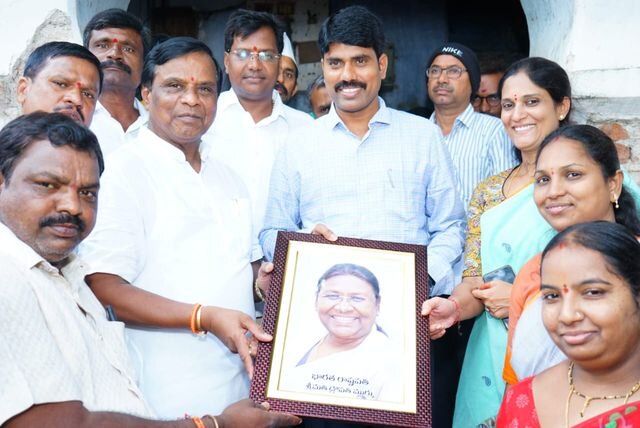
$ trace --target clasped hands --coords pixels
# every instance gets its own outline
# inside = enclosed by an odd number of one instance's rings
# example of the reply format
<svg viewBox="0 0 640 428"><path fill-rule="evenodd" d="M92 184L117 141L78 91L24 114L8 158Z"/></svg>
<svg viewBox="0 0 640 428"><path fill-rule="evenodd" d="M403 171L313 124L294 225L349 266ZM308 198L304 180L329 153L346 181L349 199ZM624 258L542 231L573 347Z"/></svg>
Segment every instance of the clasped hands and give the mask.
<svg viewBox="0 0 640 428"><path fill-rule="evenodd" d="M475 305L478 309L472 309L464 306L472 306L465 303L465 299L461 296L460 298L453 297L448 299L437 297L430 298L423 303L421 314L429 317L429 334L431 339L438 339L444 335L447 329L462 319L468 319L478 315L482 312L480 305ZM511 284L500 280L494 280L487 283L482 283L478 286L468 288L470 294L481 303L483 308L494 317L500 319L508 317L509 311L509 300L511 292ZM458 305L463 306L459 308L453 300L457 300Z"/></svg>

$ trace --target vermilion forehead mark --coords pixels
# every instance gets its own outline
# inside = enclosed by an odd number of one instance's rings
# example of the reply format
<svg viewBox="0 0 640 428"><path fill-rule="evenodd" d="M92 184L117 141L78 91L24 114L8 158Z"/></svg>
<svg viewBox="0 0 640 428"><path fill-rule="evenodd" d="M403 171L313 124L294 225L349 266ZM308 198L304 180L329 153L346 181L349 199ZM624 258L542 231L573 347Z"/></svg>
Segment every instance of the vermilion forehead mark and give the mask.
<svg viewBox="0 0 640 428"><path fill-rule="evenodd" d="M257 53L258 52L258 48L255 46L253 46L252 49L252 51Z"/></svg>
<svg viewBox="0 0 640 428"><path fill-rule="evenodd" d="M82 86L81 82L75 82L75 86L78 88L81 88Z"/></svg>
<svg viewBox="0 0 640 428"><path fill-rule="evenodd" d="M518 100L518 96L516 95L514 95L514 100L517 101Z"/></svg>
<svg viewBox="0 0 640 428"><path fill-rule="evenodd" d="M117 38L113 38L112 41L114 43L118 43L118 39Z"/></svg>
<svg viewBox="0 0 640 428"><path fill-rule="evenodd" d="M564 294L568 294L569 292L569 290L566 284L563 284L562 290Z"/></svg>

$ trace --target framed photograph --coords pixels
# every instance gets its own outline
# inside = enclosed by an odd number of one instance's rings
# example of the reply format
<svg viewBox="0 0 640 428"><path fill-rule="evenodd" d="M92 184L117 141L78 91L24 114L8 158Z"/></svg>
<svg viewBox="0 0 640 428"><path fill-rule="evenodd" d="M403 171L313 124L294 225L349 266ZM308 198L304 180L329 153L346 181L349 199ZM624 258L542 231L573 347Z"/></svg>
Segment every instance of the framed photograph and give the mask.
<svg viewBox="0 0 640 428"><path fill-rule="evenodd" d="M349 238L342 238L332 243L319 236L289 232L279 232L274 257L274 269L264 313L263 328L275 337L272 342L259 344L251 390L251 398L258 401L269 401L272 409L310 417L380 425L415 427L431 426L430 379L430 355L426 319L420 315L422 302L428 298L426 247L422 246Z"/></svg>

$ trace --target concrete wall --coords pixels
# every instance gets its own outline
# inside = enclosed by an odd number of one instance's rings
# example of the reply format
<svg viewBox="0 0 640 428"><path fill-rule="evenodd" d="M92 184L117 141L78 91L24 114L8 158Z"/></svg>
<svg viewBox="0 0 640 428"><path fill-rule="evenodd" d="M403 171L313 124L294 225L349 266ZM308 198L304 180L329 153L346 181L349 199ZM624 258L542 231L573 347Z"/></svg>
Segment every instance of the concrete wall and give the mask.
<svg viewBox="0 0 640 428"><path fill-rule="evenodd" d="M527 19L530 35L530 55L546 57L557 62L567 70L572 83L575 113L574 120L580 123L587 123L601 128L616 142L620 159L636 180L640 181L640 61L640 3L636 0L566 0L562 1L548 0L520 0Z"/></svg>

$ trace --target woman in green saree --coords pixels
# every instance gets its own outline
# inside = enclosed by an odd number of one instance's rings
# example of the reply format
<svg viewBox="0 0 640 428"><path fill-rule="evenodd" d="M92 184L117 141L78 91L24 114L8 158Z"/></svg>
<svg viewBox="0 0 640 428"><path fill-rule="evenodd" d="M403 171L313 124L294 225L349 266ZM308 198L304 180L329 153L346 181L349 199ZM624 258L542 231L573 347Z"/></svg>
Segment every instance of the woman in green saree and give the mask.
<svg viewBox="0 0 640 428"><path fill-rule="evenodd" d="M502 376L507 338L507 330L503 319L508 316L511 285L503 281L495 280L485 283L482 276L505 265L510 266L515 273L533 256L541 251L556 233L539 213L533 199L533 179L537 151L545 137L559 127L568 123L571 110L571 88L567 73L555 62L542 58L531 57L518 61L509 67L500 83L502 110L501 119L512 142L521 154L521 163L514 168L488 178L477 186L469 206L468 215L468 233L465 248L465 268L462 281L448 299L432 298L423 303L423 315L429 316L431 339L439 339L447 329L461 320L476 318L470 337L458 386L453 424L454 428L475 427L495 417L503 397L505 386ZM638 188L629 178L624 183L635 197Z"/></svg>

